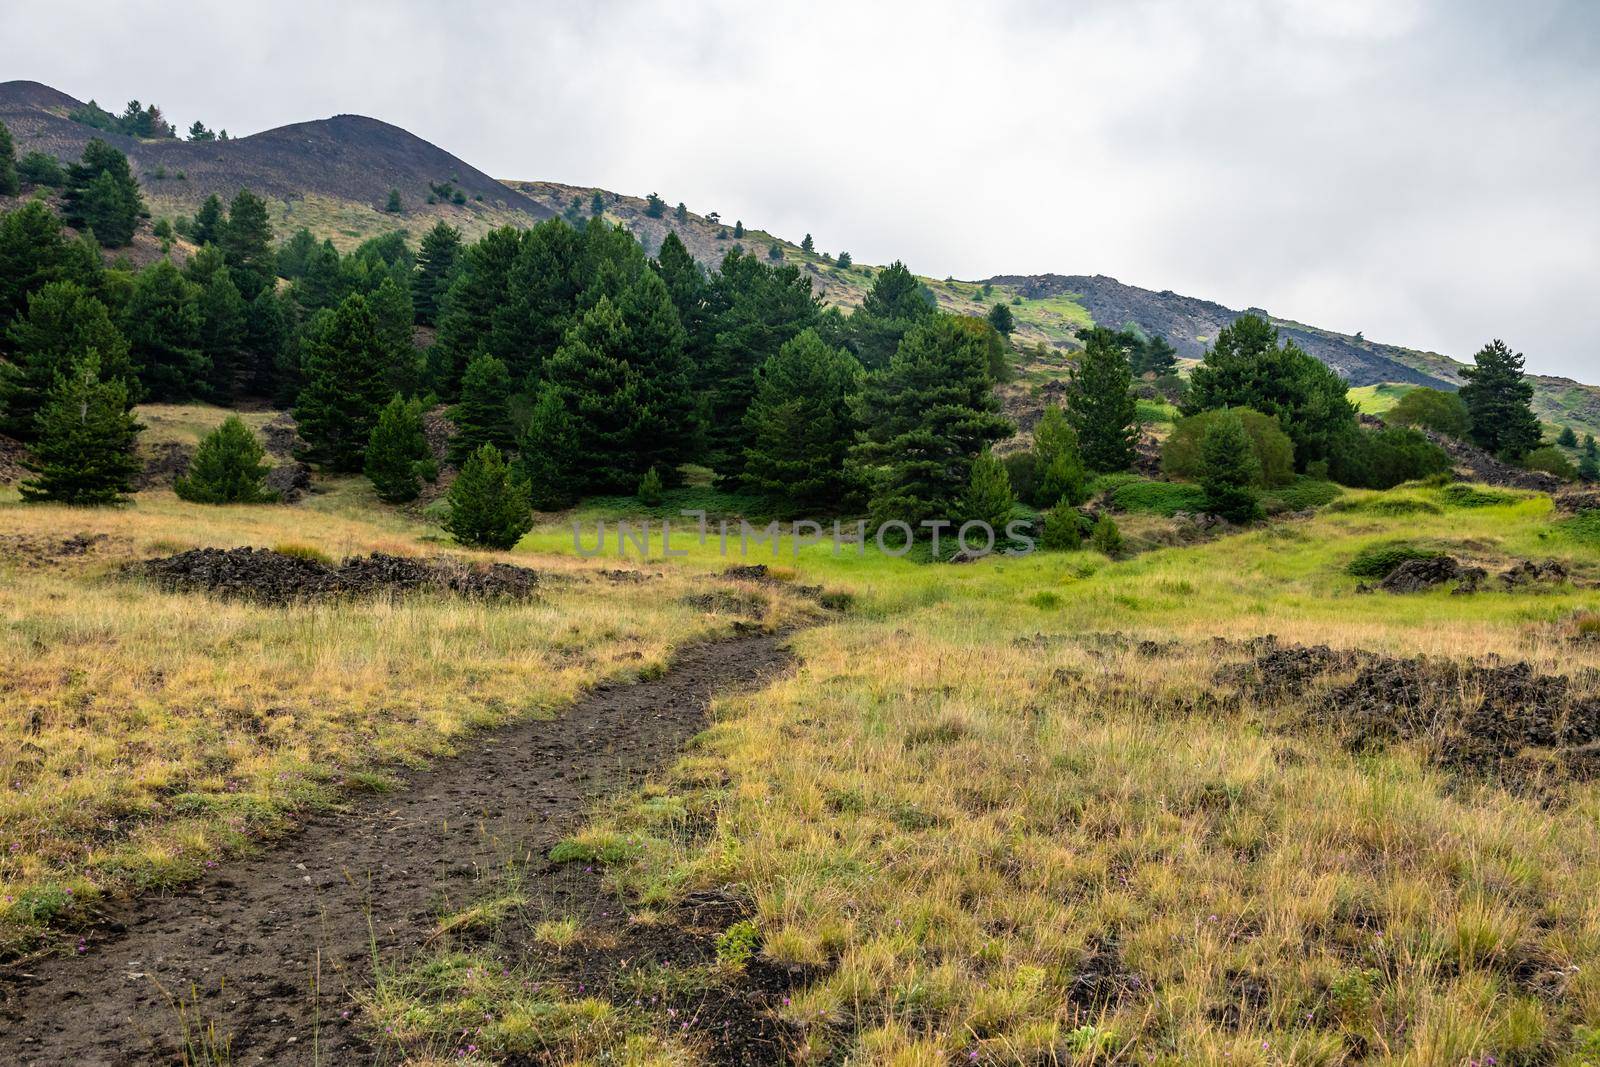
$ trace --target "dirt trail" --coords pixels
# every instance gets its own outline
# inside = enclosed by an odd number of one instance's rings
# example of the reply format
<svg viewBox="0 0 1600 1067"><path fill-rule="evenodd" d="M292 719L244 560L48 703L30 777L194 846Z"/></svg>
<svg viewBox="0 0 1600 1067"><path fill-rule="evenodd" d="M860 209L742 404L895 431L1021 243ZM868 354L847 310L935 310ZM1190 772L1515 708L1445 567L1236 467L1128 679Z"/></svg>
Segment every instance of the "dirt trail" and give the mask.
<svg viewBox="0 0 1600 1067"><path fill-rule="evenodd" d="M260 857L230 863L188 892L133 901L111 914L106 933L91 937L84 955L38 961L0 974L0 1064L89 1064L165 1063L180 1058L184 1037L174 996L188 1002L189 1013L231 1040L232 1062L285 1064L371 1062L357 1026L341 1016L370 975L373 959L402 959L421 946L432 930L442 903L470 900L477 872L501 870L508 856L538 855L578 825L592 800L627 788L661 765L703 725L712 693L758 684L788 662L783 637L748 635L685 650L658 681L598 687L555 720L524 722L483 736L480 749L413 776L402 791L362 799L344 813L323 815Z"/></svg>

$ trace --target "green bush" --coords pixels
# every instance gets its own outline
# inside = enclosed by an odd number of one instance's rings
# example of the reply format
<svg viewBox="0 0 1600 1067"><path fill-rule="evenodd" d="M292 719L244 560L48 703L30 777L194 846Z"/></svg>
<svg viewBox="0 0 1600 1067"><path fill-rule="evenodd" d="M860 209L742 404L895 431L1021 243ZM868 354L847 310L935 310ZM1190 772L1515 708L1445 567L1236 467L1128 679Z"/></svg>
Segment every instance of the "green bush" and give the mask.
<svg viewBox="0 0 1600 1067"><path fill-rule="evenodd" d="M528 485L520 470L507 464L496 447L487 443L467 459L447 495L449 510L443 525L462 544L505 550L513 547L533 525Z"/></svg>
<svg viewBox="0 0 1600 1067"><path fill-rule="evenodd" d="M1091 536L1091 543L1094 548L1109 558L1115 559L1123 553L1125 544L1117 524L1109 515L1102 514L1095 523Z"/></svg>
<svg viewBox="0 0 1600 1067"><path fill-rule="evenodd" d="M264 450L254 435L238 416L231 415L202 440L186 474L175 481L174 490L180 498L190 502L210 504L254 504L277 500L277 495L265 488L264 479L269 467L264 462Z"/></svg>
<svg viewBox="0 0 1600 1067"><path fill-rule="evenodd" d="M1368 547L1357 554L1345 568L1347 574L1358 577L1372 579L1384 579L1403 563L1414 560L1426 560L1440 557L1443 553L1404 541L1398 542L1388 542Z"/></svg>
<svg viewBox="0 0 1600 1067"><path fill-rule="evenodd" d="M1045 514L1040 539L1041 548L1048 551L1073 551L1082 547L1084 532L1084 518L1075 508L1063 504L1051 509Z"/></svg>
<svg viewBox="0 0 1600 1067"><path fill-rule="evenodd" d="M641 479L636 495L639 502L647 507L656 507L661 504L663 496L663 487L661 477L653 465Z"/></svg>
<svg viewBox="0 0 1600 1067"><path fill-rule="evenodd" d="M1290 484L1263 495L1263 505L1270 511L1298 511L1327 506L1334 503L1343 493L1342 489L1333 482L1302 475Z"/></svg>
<svg viewBox="0 0 1600 1067"><path fill-rule="evenodd" d="M1554 475L1564 480L1574 480L1578 474L1577 468L1560 448L1550 445L1545 445L1531 451L1523 458L1522 465L1529 470L1540 471Z"/></svg>
<svg viewBox="0 0 1600 1067"><path fill-rule="evenodd" d="M1116 508L1128 512L1153 514L1169 517L1180 511L1195 513L1206 511L1206 493L1197 485L1139 479L1121 484L1109 493L1109 499Z"/></svg>
<svg viewBox="0 0 1600 1067"><path fill-rule="evenodd" d="M1396 427L1412 426L1433 430L1453 437L1465 438L1470 427L1470 417L1465 403L1458 394L1426 387L1418 387L1406 393L1382 418L1388 425Z"/></svg>
<svg viewBox="0 0 1600 1067"><path fill-rule="evenodd" d="M1207 430L1230 413L1242 422L1260 469L1254 484L1264 487L1286 485L1294 479L1294 453L1292 440L1280 429L1276 418L1248 408L1207 410L1177 421L1162 450L1162 469L1170 477L1198 481L1203 469L1202 443Z"/></svg>
<svg viewBox="0 0 1600 1067"><path fill-rule="evenodd" d="M1336 443L1331 462L1331 472L1334 479L1347 486L1375 489L1385 489L1447 471L1451 465L1448 455L1415 429L1393 427L1375 431L1359 430L1346 435Z"/></svg>

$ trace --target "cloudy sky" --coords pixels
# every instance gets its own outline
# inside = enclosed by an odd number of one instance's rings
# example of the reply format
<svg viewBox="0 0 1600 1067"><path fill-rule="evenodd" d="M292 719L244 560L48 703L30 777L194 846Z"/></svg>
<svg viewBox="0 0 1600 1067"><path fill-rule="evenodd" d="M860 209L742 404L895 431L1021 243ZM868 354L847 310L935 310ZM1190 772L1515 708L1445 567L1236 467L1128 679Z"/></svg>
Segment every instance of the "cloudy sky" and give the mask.
<svg viewBox="0 0 1600 1067"><path fill-rule="evenodd" d="M88 3L54 0L9 10L0 44L0 78L32 78L111 107L136 96L186 124L197 116L236 135L341 112L365 113L402 125L497 176L589 184L686 203L875 262L900 257L921 273L973 278L999 273L1098 273L1465 358L1495 335L1526 351L1530 369L1600 380L1600 7L1587 0L1062 0L758 3L300 3Z"/></svg>

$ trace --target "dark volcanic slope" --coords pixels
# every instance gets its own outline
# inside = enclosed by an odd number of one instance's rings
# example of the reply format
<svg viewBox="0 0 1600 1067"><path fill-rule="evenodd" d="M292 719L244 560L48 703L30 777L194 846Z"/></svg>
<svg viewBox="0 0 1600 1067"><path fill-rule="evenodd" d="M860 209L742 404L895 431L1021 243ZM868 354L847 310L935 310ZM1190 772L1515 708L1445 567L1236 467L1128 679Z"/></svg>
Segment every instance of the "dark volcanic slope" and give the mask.
<svg viewBox="0 0 1600 1067"><path fill-rule="evenodd" d="M1147 332L1164 334L1184 358L1200 358L1219 330L1244 314L1214 302L1166 291L1158 292L1133 287L1106 276L1066 276L1049 274L1030 276L1000 276L989 279L992 284L1016 286L1032 299L1070 293L1089 311L1097 323L1114 326L1136 323ZM1454 388L1459 381L1443 373L1430 373L1415 368L1418 353L1404 359L1405 350L1308 327L1286 320L1271 318L1285 336L1334 369L1354 386L1391 382Z"/></svg>
<svg viewBox="0 0 1600 1067"><path fill-rule="evenodd" d="M66 160L76 160L91 137L101 137L127 153L146 190L161 197L196 203L212 192L228 199L242 187L284 202L314 194L381 208L391 188L398 189L408 205L424 207L431 183L450 182L472 202L523 213L535 220L549 217L550 211L440 148L393 125L362 116L344 115L286 126L226 142L145 141L93 129L65 117L80 102L35 81L0 82L0 119L11 129L19 156L36 149ZM156 178L159 168L168 177Z"/></svg>

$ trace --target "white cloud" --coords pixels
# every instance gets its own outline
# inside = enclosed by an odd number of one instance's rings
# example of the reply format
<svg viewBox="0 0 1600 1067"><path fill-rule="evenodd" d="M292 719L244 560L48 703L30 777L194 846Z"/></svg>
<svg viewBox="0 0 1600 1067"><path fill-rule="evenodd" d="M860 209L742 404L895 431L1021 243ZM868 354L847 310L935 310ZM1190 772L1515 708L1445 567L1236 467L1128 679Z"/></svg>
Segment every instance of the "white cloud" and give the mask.
<svg viewBox="0 0 1600 1067"><path fill-rule="evenodd" d="M1171 0L764 4L236 3L91 4L67 0L10 12L0 58L8 77L31 77L110 105L137 94L185 122L197 116L238 134L342 111L369 113L409 128L498 176L562 180L661 195L878 262L899 256L923 273L1097 272L1464 357L1496 334L1527 351L1532 368L1600 379L1600 323L1579 310L1600 284L1600 17L1589 3L1537 0L1512 7L1487 0L1221 0L1203 5Z"/></svg>

